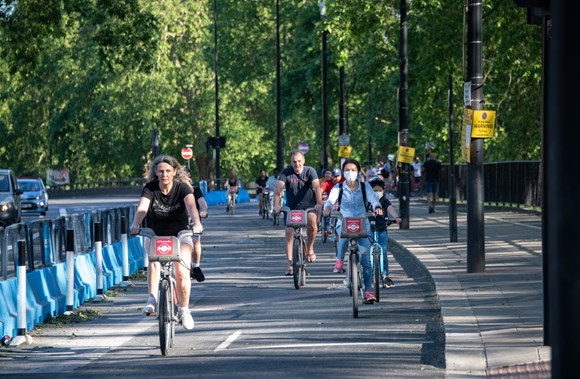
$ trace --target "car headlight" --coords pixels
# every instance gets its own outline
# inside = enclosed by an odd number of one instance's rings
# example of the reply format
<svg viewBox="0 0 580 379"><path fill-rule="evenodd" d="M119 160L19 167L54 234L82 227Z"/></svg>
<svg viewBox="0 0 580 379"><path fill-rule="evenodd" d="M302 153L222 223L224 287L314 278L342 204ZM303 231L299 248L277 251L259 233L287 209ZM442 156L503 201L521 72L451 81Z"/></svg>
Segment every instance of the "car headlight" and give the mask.
<svg viewBox="0 0 580 379"><path fill-rule="evenodd" d="M0 211L3 212L7 212L10 210L14 208L14 204L11 202L3 202L5 203L0 203Z"/></svg>

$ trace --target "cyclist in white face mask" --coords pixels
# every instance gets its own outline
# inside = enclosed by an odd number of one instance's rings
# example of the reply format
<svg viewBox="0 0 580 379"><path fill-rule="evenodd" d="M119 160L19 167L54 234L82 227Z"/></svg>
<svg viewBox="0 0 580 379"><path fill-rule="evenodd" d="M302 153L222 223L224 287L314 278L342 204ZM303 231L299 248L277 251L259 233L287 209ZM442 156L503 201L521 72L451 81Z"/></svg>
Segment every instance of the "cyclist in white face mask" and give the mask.
<svg viewBox="0 0 580 379"><path fill-rule="evenodd" d="M375 227L378 233L378 243L381 245L383 254L383 282L388 289L395 286L389 275L388 257L387 253L388 243L387 225L385 216L390 215L399 225L402 221L394 207L384 193L385 185L385 181L379 177L373 177L368 182L372 188L381 205L383 212L383 216L377 216L376 218Z"/></svg>
<svg viewBox="0 0 580 379"><path fill-rule="evenodd" d="M381 206L370 185L359 180L359 174L362 170L359 162L353 159L347 159L343 162L342 171L346 181L333 187L324 206L324 216L328 216L337 201L340 211L344 217L363 217L368 210L374 210L378 216L383 214ZM372 284L372 271L369 252L370 250L370 243L367 237L358 239L361 256L361 263L363 268L364 286L364 295L365 303L372 304L376 301L373 291ZM337 260L334 271L338 273L344 272L343 267L343 262L348 246L348 240L342 238L339 240ZM337 226L339 236L341 224L339 219ZM367 218L367 230L370 230L370 224Z"/></svg>

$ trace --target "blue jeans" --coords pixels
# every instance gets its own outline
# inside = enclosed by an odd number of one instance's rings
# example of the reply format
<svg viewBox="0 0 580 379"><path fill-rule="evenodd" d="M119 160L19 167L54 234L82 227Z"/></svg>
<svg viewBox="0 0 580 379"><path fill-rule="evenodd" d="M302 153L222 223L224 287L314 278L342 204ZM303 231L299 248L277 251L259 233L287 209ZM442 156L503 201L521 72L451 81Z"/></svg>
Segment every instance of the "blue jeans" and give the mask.
<svg viewBox="0 0 580 379"><path fill-rule="evenodd" d="M388 236L387 231L382 231L384 232L378 232L378 244L382 247L383 261L383 274L388 276L389 274L388 258L387 254L388 240Z"/></svg>
<svg viewBox="0 0 580 379"><path fill-rule="evenodd" d="M367 237L358 239L359 249L359 256L360 260L363 270L363 274L365 291L373 291L372 282L372 270L369 251L371 246L370 242ZM344 238L339 238L337 259L344 260L344 258L348 248L348 239ZM340 235L340 226L337 226L338 235Z"/></svg>

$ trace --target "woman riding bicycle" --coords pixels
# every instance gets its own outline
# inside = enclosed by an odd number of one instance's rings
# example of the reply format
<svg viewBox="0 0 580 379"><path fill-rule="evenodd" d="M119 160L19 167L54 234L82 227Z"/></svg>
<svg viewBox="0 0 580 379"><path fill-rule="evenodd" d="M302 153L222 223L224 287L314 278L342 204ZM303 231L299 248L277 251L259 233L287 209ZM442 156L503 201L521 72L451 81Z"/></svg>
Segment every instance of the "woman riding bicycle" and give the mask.
<svg viewBox="0 0 580 379"><path fill-rule="evenodd" d="M165 155L160 155L148 164L146 176L147 183L144 187L130 229L131 234L137 234L145 217L147 217L147 226L151 228L157 236L178 236L179 232L190 228L188 215L194 223L192 231L200 234L203 230L194 197L190 179L185 167L181 166L175 158ZM194 322L189 310L189 302L191 283L189 267L190 268L194 243L191 236L181 238L180 256L183 263L174 265L177 288L177 293L179 309L178 314L184 328L190 330L194 328ZM148 269L148 287L149 295L147 303L143 309L143 313L150 314L156 311L157 298L160 276L160 262L150 262Z"/></svg>
<svg viewBox="0 0 580 379"><path fill-rule="evenodd" d="M238 193L239 191L239 185L237 177L234 171L232 171L228 179L224 185L226 189L227 195L227 203L226 212L229 212L230 208L230 204L234 206L235 206L235 199L234 195Z"/></svg>
<svg viewBox="0 0 580 379"><path fill-rule="evenodd" d="M333 187L324 206L324 216L329 216L337 200L339 208L344 217L364 217L367 211L367 203L370 203L370 207L379 215L383 214L380 204L369 184L362 182L358 179L361 171L361 167L359 162L353 159L347 159L343 162L342 173L346 180L344 183ZM366 304L372 304L377 300L373 294L372 281L372 271L369 252L371 246L367 237L358 239L359 248L364 279L364 299ZM338 253L334 272L344 272L343 267L343 262L348 246L348 239L339 238ZM337 224L338 235L340 235L341 220ZM370 230L370 224L368 220L364 220L367 224L367 230Z"/></svg>

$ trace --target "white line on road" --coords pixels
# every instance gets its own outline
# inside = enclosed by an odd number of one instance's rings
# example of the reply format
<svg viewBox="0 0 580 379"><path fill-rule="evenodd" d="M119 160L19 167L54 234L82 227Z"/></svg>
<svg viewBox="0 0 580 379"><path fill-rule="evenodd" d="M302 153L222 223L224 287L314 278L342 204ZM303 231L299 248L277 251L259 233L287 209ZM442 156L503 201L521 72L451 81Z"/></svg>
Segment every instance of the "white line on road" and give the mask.
<svg viewBox="0 0 580 379"><path fill-rule="evenodd" d="M277 349L304 348L337 347L358 346L388 346L402 348L408 348L421 347L422 345L435 343L432 341L418 341L416 342L401 343L399 342L368 342L340 343L326 343L304 344L269 345L267 346L258 346L235 348L229 350L243 350L266 349Z"/></svg>
<svg viewBox="0 0 580 379"><path fill-rule="evenodd" d="M217 352L218 351L224 350L241 335L241 331L239 330L238 330L231 335L215 349L213 350Z"/></svg>

